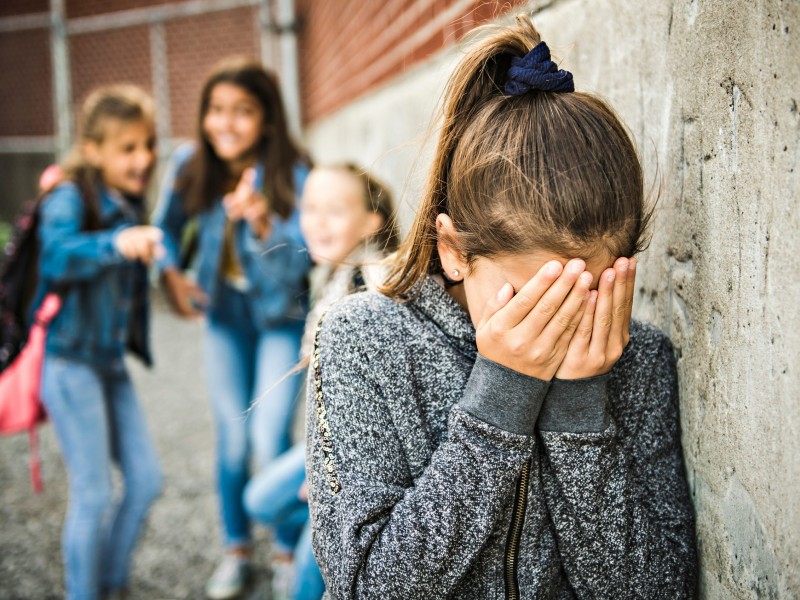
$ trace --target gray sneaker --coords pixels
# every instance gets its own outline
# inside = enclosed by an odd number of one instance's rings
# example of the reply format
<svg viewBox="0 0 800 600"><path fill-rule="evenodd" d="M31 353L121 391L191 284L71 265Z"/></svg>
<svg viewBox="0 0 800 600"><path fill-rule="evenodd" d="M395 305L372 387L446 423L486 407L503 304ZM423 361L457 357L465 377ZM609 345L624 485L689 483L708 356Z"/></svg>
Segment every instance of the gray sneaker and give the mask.
<svg viewBox="0 0 800 600"><path fill-rule="evenodd" d="M205 588L205 593L208 599L213 600L227 600L235 597L242 593L246 586L249 574L249 563L247 559L236 556L232 554L228 554L218 566L211 577L208 581Z"/></svg>
<svg viewBox="0 0 800 600"><path fill-rule="evenodd" d="M293 591L295 580L295 566L293 561L272 561L272 600L289 600Z"/></svg>

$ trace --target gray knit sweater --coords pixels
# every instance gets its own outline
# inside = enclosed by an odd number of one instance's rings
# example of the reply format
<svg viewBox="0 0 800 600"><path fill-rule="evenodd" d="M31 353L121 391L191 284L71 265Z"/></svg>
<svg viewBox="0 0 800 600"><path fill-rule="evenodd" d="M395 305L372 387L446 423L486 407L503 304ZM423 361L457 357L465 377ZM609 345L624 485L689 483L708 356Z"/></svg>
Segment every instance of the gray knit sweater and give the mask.
<svg viewBox="0 0 800 600"><path fill-rule="evenodd" d="M322 321L309 381L307 461L314 549L327 585L329 598L390 599L616 598L677 599L694 597L696 558L693 517L681 454L674 359L669 339L653 326L632 322L630 343L610 375L584 380L546 382L517 373L477 355L475 331L466 312L430 277L415 300L402 304L371 292L353 295L336 304Z"/></svg>

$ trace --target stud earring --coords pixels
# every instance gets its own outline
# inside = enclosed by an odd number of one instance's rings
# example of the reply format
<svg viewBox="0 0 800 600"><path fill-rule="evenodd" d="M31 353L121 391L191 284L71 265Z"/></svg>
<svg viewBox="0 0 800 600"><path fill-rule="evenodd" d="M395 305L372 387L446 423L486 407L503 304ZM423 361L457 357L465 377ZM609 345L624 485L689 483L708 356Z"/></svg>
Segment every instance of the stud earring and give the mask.
<svg viewBox="0 0 800 600"><path fill-rule="evenodd" d="M455 278L459 277L460 273L458 270L453 270L453 277Z"/></svg>

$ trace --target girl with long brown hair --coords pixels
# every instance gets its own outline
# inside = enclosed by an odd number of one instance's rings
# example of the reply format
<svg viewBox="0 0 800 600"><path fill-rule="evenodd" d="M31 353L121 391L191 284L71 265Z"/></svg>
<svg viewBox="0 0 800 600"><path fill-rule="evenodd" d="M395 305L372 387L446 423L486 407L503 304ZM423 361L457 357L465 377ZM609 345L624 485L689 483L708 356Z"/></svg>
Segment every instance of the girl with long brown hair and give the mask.
<svg viewBox="0 0 800 600"><path fill-rule="evenodd" d="M297 375L284 377L297 362L307 302L305 282L310 263L300 232L297 205L308 169L308 161L290 137L276 78L256 62L236 57L223 62L208 76L201 93L197 143L179 149L163 186L163 195L154 221L163 229L166 255L161 264L164 285L173 306L180 315L191 318L206 313L206 372L217 433L217 478L226 551L224 559L209 581L205 591L211 599L237 596L245 586L251 551L250 523L243 505L243 491L250 475L251 454L261 469L290 446L290 425L299 384ZM181 272L180 241L192 216L197 226L196 281ZM277 542L293 533L276 531ZM257 397L268 392L262 402L253 403Z"/></svg>
<svg viewBox="0 0 800 600"><path fill-rule="evenodd" d="M494 29L474 44L458 65L445 92L443 123L427 186L411 231L394 258L383 292L350 296L329 310L318 331L307 412L309 499L315 551L331 598L475 599L502 598L685 598L693 596L696 567L693 522L680 444L675 364L669 339L655 327L630 319L638 253L644 246L652 210L645 199L642 169L630 135L610 107L597 96L575 91L571 73L558 69L529 18L521 17L515 27Z"/></svg>

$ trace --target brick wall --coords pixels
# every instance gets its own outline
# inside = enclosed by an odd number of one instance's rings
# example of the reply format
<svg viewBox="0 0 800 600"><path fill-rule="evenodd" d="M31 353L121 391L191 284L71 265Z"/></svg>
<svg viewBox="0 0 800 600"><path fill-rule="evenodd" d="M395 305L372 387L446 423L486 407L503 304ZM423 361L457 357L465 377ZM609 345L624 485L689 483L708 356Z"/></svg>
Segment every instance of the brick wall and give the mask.
<svg viewBox="0 0 800 600"><path fill-rule="evenodd" d="M201 86L210 68L222 58L236 54L258 57L259 51L257 8L243 8L172 21L167 26L168 69L170 85L170 109L172 125L172 135L176 137L194 137L196 129L197 111Z"/></svg>
<svg viewBox="0 0 800 600"><path fill-rule="evenodd" d="M301 27L298 37L303 108L307 124L335 111L355 98L392 79L443 48L457 42L469 29L521 4L521 0L388 0L384 2L356 0L295 0ZM171 20L165 23L172 135L180 137L193 135L198 92L203 78L215 61L229 54L260 55L258 8L244 7ZM52 112L52 78L48 29L0 33L0 135L52 135L55 127ZM133 82L151 91L152 79L149 24L96 32L69 35L72 100L77 106L93 86L119 81ZM65 0L67 20L104 15L178 2L171 0ZM0 4L0 17L40 14L45 15L49 9L48 0L3 0Z"/></svg>
<svg viewBox="0 0 800 600"><path fill-rule="evenodd" d="M20 15L45 12L49 11L49 0L3 0L0 4L0 17L16 16Z"/></svg>
<svg viewBox="0 0 800 600"><path fill-rule="evenodd" d="M12 32L0 34L0 136L31 136L52 134L54 127L52 89L52 71L49 44L49 31L44 29L37 29L21 32Z"/></svg>
<svg viewBox="0 0 800 600"><path fill-rule="evenodd" d="M132 83L152 93L152 79L150 65L150 53L149 30L146 25L70 36L69 45L72 85L72 99L75 107L79 107L90 91L98 86L116 83Z"/></svg>
<svg viewBox="0 0 800 600"><path fill-rule="evenodd" d="M73 18L103 14L115 11L143 8L165 4L174 3L174 0L66 0L66 7L67 18Z"/></svg>
<svg viewBox="0 0 800 600"><path fill-rule="evenodd" d="M159 96L169 98L169 107L156 107L170 116L170 127L166 130L168 139L194 137L199 92L203 79L217 61L230 54L260 55L258 7L216 9L206 14L169 18L157 31L149 21L120 28L113 14L125 11L141 20L148 21L147 8L167 4L185 4L185 0L64 0L67 19L71 118L91 90L100 85L123 82L137 84L154 95L154 62L158 57L151 56L155 34L163 34L167 93ZM48 0L0 0L0 18L5 20L0 29L0 197L2 201L0 221L8 218L22 200L34 196L41 169L54 160L58 138L54 102L54 84ZM84 26L105 27L96 18L108 17L109 29L86 31ZM69 32L76 23L81 29Z"/></svg>
<svg viewBox="0 0 800 600"><path fill-rule="evenodd" d="M297 10L302 26L299 38L303 113L307 124L331 113L367 91L392 79L443 48L455 43L470 29L522 4L521 0L490 1L482 0L391 0L384 2L365 2L361 0L340 0L336 2L321 0L297 0Z"/></svg>
<svg viewBox="0 0 800 600"><path fill-rule="evenodd" d="M223 57L234 54L259 57L258 7L243 7L172 19L164 24L172 137L189 137L194 136L198 96L203 79L214 64ZM53 81L49 29L30 29L23 31L0 31L0 136L51 136L56 132L53 112ZM151 25L144 24L127 27L70 34L68 40L70 67L71 100L75 110L92 89L101 85L123 82L137 84L153 94L153 75L151 51ZM80 18L107 15L122 11L177 2L170 0L66 0L67 23ZM0 0L0 18L49 13L48 0Z"/></svg>

